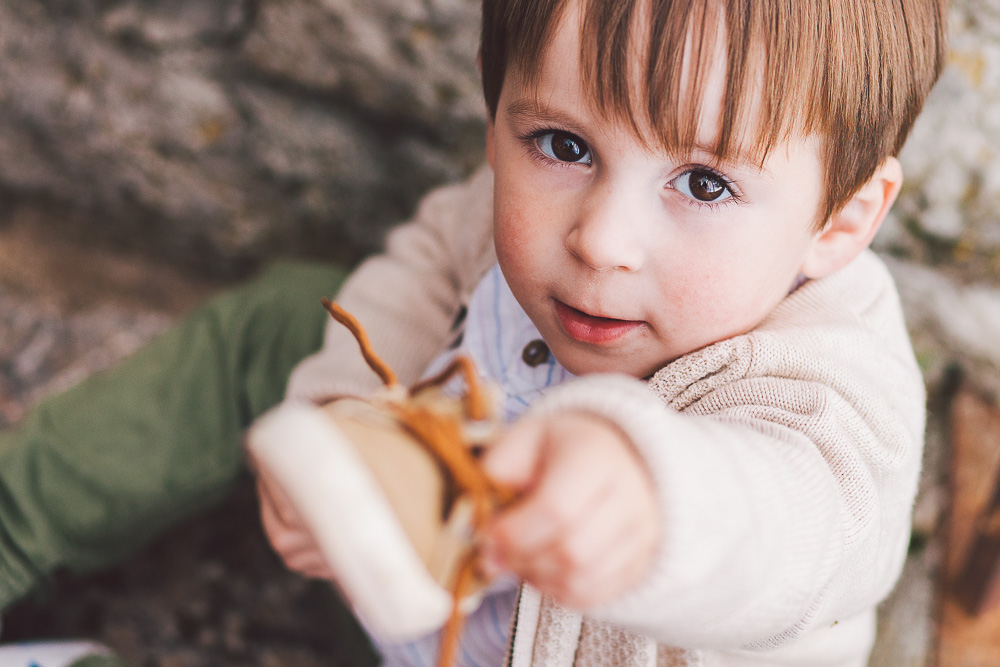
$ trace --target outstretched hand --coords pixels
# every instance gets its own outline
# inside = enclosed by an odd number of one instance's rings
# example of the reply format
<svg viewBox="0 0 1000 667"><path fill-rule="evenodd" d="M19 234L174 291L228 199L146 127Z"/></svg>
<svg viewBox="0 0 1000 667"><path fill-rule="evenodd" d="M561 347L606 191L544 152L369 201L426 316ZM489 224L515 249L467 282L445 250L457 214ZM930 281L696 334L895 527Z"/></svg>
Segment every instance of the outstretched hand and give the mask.
<svg viewBox="0 0 1000 667"><path fill-rule="evenodd" d="M583 609L608 602L638 583L652 563L660 531L651 479L623 433L609 421L590 413L569 412L543 418L526 418L509 429L487 451L483 462L489 475L520 490L523 497L495 518L487 528L484 551L488 570L512 572L566 606ZM255 466L263 529L273 547L289 568L309 577L335 581L335 577L313 537L289 499L264 466Z"/></svg>
<svg viewBox="0 0 1000 667"><path fill-rule="evenodd" d="M660 531L652 481L626 436L608 420L588 413L569 412L547 417L525 419L510 429L488 450L484 463L490 476L521 489L524 497L497 517L488 528L484 550L488 570L509 570L566 606L582 609L608 602L638 583L652 563Z"/></svg>

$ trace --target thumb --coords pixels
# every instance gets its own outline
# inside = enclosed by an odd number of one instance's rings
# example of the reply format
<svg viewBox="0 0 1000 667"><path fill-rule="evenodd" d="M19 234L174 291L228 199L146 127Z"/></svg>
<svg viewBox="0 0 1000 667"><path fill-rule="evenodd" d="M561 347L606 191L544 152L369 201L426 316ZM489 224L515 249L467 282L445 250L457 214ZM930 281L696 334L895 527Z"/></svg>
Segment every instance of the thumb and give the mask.
<svg viewBox="0 0 1000 667"><path fill-rule="evenodd" d="M483 460L483 466L488 475L497 481L522 489L531 486L536 477L543 438L543 421L535 419L526 419L518 422L504 433L487 448Z"/></svg>

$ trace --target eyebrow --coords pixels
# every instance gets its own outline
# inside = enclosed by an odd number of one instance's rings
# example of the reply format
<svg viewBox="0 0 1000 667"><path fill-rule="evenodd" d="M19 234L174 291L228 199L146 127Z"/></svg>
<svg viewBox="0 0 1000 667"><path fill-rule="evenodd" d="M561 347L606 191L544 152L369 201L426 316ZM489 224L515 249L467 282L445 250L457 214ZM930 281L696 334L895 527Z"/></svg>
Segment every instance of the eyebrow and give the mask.
<svg viewBox="0 0 1000 667"><path fill-rule="evenodd" d="M506 114L521 122L553 122L569 126L578 126L578 121L571 116L559 110L548 107L535 100L525 98L513 101L505 107Z"/></svg>

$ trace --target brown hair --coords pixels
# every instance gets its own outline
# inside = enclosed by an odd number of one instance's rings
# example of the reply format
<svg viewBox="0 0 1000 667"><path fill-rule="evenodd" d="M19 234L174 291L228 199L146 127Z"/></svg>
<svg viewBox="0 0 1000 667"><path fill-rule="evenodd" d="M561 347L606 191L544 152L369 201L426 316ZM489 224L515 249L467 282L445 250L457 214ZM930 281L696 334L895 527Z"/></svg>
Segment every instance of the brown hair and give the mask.
<svg viewBox="0 0 1000 667"><path fill-rule="evenodd" d="M819 226L850 200L888 156L897 155L942 67L945 48L945 0L575 0L582 3L581 65L589 99L608 117L629 124L640 137L639 127L654 127L653 142L672 153L692 144L697 127L704 72L711 66L712 48L720 27L724 29L728 73L719 141L714 150L721 161L745 149L761 162L778 142L795 134L821 136L826 188L818 219ZM550 35L569 2L565 0L484 0L481 48L483 89L490 114L494 118L506 73L514 72L529 86L533 84ZM646 34L637 33L636 25L647 25ZM747 138L739 133L748 130L756 134Z"/></svg>

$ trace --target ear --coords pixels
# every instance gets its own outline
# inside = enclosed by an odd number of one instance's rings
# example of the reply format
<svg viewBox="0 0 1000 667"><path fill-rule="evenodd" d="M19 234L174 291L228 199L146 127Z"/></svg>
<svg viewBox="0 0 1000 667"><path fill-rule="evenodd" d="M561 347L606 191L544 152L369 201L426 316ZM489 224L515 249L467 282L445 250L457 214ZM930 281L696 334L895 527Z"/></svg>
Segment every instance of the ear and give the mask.
<svg viewBox="0 0 1000 667"><path fill-rule="evenodd" d="M833 273L849 263L870 244L898 194L902 183L902 171L899 161L894 157L888 157L879 167L871 178L851 199L846 205L832 215L824 227L813 240L812 245L801 268L801 273L810 278L820 278Z"/></svg>
<svg viewBox="0 0 1000 667"><path fill-rule="evenodd" d="M486 157L491 169L495 168L494 161L494 121L490 118L487 123L486 136Z"/></svg>

